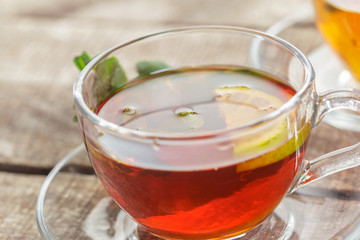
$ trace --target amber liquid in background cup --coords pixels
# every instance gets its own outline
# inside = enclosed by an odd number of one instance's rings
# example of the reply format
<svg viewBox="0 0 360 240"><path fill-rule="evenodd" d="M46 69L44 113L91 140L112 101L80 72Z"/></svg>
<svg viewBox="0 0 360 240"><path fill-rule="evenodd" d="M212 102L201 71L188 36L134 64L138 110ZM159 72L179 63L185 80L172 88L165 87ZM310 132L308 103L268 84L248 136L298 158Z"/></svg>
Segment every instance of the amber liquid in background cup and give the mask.
<svg viewBox="0 0 360 240"><path fill-rule="evenodd" d="M356 80L360 81L360 0L313 0L316 14L316 22L319 29L324 38L340 57L343 61Z"/></svg>
<svg viewBox="0 0 360 240"><path fill-rule="evenodd" d="M139 149L138 156L123 158L121 151L116 156L116 144L122 144L109 135L99 136L96 144L88 138L87 143L90 157L97 174L110 194L126 212L151 233L168 238L183 239L207 239L237 235L255 227L271 213L288 191L300 167L306 146L310 125L305 123L302 131L288 140L288 129L291 116L287 116L264 129L263 136L235 141L230 139L225 143L188 146L162 146L155 143L149 149ZM207 132L234 127L256 120L274 111L296 94L292 88L269 76L247 69L219 66L213 67L193 68L171 71L135 80L130 86L118 92L101 104L96 111L101 118L125 127L142 131L165 133L188 133ZM256 156L241 160L242 155ZM137 148L132 143L127 143L129 148ZM102 152L110 152L114 157L107 156ZM189 154L197 157L189 158ZM258 152L263 152L259 157Z"/></svg>

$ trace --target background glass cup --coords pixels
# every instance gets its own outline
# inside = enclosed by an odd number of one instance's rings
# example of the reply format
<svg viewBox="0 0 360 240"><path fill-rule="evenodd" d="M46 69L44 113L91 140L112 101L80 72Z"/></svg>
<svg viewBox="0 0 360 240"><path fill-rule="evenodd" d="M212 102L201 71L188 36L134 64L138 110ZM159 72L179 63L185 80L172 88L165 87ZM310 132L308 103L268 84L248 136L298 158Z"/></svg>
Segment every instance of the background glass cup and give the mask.
<svg viewBox="0 0 360 240"><path fill-rule="evenodd" d="M309 62L303 54L289 43L261 32L242 28L216 26L183 28L166 31L142 37L114 47L98 55L86 66L79 76L74 86L74 98L79 121L91 162L102 183L113 198L139 225L140 232L146 231L162 238L181 239L223 239L243 234L259 225L272 212L285 196L307 183L332 173L359 165L359 144L323 156L311 161L303 159L311 129L316 126L328 112L338 109L346 109L360 112L360 92L356 90L341 90L330 92L320 96L315 91L314 72ZM145 59L160 60L178 68L215 65L240 66L270 74L295 89L296 94L278 109L262 118L245 125L212 132L180 135L165 133L151 133L126 128L104 120L94 113L100 102L94 88L97 79L93 69L104 59L113 56L120 60L130 79L129 84L138 76L134 68L136 63ZM288 121L286 137L270 149L262 148L255 155L234 155L234 147L224 148L223 146L234 146L262 136L276 124L285 119ZM267 177L258 175L256 167L241 175L245 165L257 166L254 161L273 161L285 152L286 155L278 168L268 168ZM148 168L147 161L158 161L159 154L176 165L181 155L181 168L169 170ZM221 161L221 167L214 164ZM133 161L134 165L123 162Z"/></svg>
<svg viewBox="0 0 360 240"><path fill-rule="evenodd" d="M344 65L351 73L356 81L360 82L360 4L360 0L313 0L313 3L316 15L316 24L322 35L327 42L337 54L344 64Z"/></svg>
<svg viewBox="0 0 360 240"><path fill-rule="evenodd" d="M328 90L342 88L355 88L360 89L360 23L360 1L356 0L312 0L315 12L315 18L316 26L329 47L323 46L316 50L309 56L317 72L318 90ZM360 115L347 111L339 111L329 114L324 121L338 128L354 131L360 131Z"/></svg>

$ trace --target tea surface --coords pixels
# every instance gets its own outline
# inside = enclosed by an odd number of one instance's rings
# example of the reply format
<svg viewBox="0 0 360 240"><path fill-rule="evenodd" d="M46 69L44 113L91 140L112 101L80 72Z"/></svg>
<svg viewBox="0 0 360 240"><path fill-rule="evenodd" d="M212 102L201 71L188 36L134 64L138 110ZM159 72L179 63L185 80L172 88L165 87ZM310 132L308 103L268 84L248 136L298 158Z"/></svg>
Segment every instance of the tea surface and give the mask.
<svg viewBox="0 0 360 240"><path fill-rule="evenodd" d="M292 89L264 75L245 69L223 69L219 68L185 69L156 76L138 80L132 86L120 91L101 106L98 115L104 119L128 128L146 132L175 133L208 132L242 126L261 118L278 108L295 93Z"/></svg>

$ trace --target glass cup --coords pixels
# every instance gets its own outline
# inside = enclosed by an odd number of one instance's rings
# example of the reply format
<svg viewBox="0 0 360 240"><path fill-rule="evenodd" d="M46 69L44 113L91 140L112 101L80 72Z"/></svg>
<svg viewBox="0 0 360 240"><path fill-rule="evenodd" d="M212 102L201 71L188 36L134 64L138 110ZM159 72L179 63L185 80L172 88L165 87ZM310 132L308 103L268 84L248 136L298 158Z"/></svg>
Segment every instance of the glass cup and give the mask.
<svg viewBox="0 0 360 240"><path fill-rule="evenodd" d="M313 3L316 15L316 24L322 35L328 43L337 54L344 64L345 67L349 70L356 81L360 82L360 24L359 26L360 18L360 1L356 0L313 0Z"/></svg>
<svg viewBox="0 0 360 240"><path fill-rule="evenodd" d="M357 89L337 90L319 96L315 90L314 71L308 59L297 49L286 41L259 31L242 28L218 26L202 26L175 29L146 36L118 45L96 56L83 70L75 83L73 91L78 118L90 160L99 178L111 196L124 211L139 224L131 239L143 239L144 232L160 239L216 239L239 238L258 226L268 217L286 195L291 193L308 183L325 176L359 164L359 144L320 157L310 161L303 159L311 129L317 125L327 113L340 108L360 112L360 93ZM137 63L146 60L161 60L176 69L191 68L207 66L236 66L271 75L283 84L291 87L296 93L276 110L250 122L212 131L197 131L183 134L164 132L144 131L117 125L98 116L97 110L104 100L104 91L97 91L103 84L96 75L103 60L115 58L120 61L128 79L127 86L131 87L139 74L134 70ZM271 139L267 143L253 151L243 151L242 147L262 139L285 119L281 140ZM154 91L164 103L171 102L168 92ZM151 97L143 102L152 102Z"/></svg>
<svg viewBox="0 0 360 240"><path fill-rule="evenodd" d="M314 52L310 58L318 74L317 80L319 89L354 88L360 89L360 0L312 0L315 12L315 20L317 28L328 45L321 47ZM360 131L360 116L348 111L338 111L328 115L325 121L330 124L338 128L354 131Z"/></svg>

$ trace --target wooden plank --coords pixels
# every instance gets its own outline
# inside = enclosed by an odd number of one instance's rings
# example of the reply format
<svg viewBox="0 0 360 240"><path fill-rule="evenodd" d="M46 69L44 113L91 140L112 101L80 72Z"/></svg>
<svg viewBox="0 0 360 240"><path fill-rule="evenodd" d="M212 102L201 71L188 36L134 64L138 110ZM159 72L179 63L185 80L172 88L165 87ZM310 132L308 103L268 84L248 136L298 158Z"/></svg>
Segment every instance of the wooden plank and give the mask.
<svg viewBox="0 0 360 240"><path fill-rule="evenodd" d="M83 230L87 227L86 222L89 217L91 217L92 212L101 201L106 201L111 207L112 211L106 213L106 208L104 209L105 219L110 215L118 213L119 209L111 200L99 181L95 175L83 175L71 173L60 173L49 188L48 196L45 200L44 211L44 217L47 228L57 237L60 239L88 239L88 231ZM102 215L96 216L99 225L102 220ZM98 227L101 229L103 226L93 226L94 228Z"/></svg>
<svg viewBox="0 0 360 240"><path fill-rule="evenodd" d="M265 0L249 1L228 0L224 2L220 2L215 0L204 0L194 1L188 0L175 2L166 0L155 0L150 2L145 0L103 1L97 1L83 0L74 2L69 0L60 1L54 0L49 1L41 0L34 3L18 0L13 1L9 0L3 0L0 12L3 14L14 15L18 17L24 16L28 16L51 19L72 18L96 19L98 21L106 20L110 25L114 19L134 23L139 22L144 25L150 25L156 22L160 22L175 23L183 25L196 24L227 24L245 26L254 26L260 29L270 25L276 21L299 10L310 7L310 3L306 1L296 0L280 0L269 2ZM120 23L120 21L116 21L116 25Z"/></svg>
<svg viewBox="0 0 360 240"><path fill-rule="evenodd" d="M151 23L156 22L172 22L179 25L208 24L221 24L254 27L258 29L263 29L278 20L290 14L309 7L309 2L295 0L287 1L282 0L272 1L270 5L267 1L262 0L254 1L246 1L228 0L225 2L221 2L214 0L205 0L193 1L189 0L176 2L176 5L173 1L160 0L150 1L138 0L132 1L129 0L125 1L109 2L102 4L94 4L71 14L74 16L85 18L91 18L113 20L121 20L137 22L139 21Z"/></svg>
<svg viewBox="0 0 360 240"><path fill-rule="evenodd" d="M17 239L39 239L40 237L35 222L35 207L37 195L44 180L44 176L40 176L16 174L10 174L2 172L0 174L1 195L0 206L0 239L8 240Z"/></svg>

